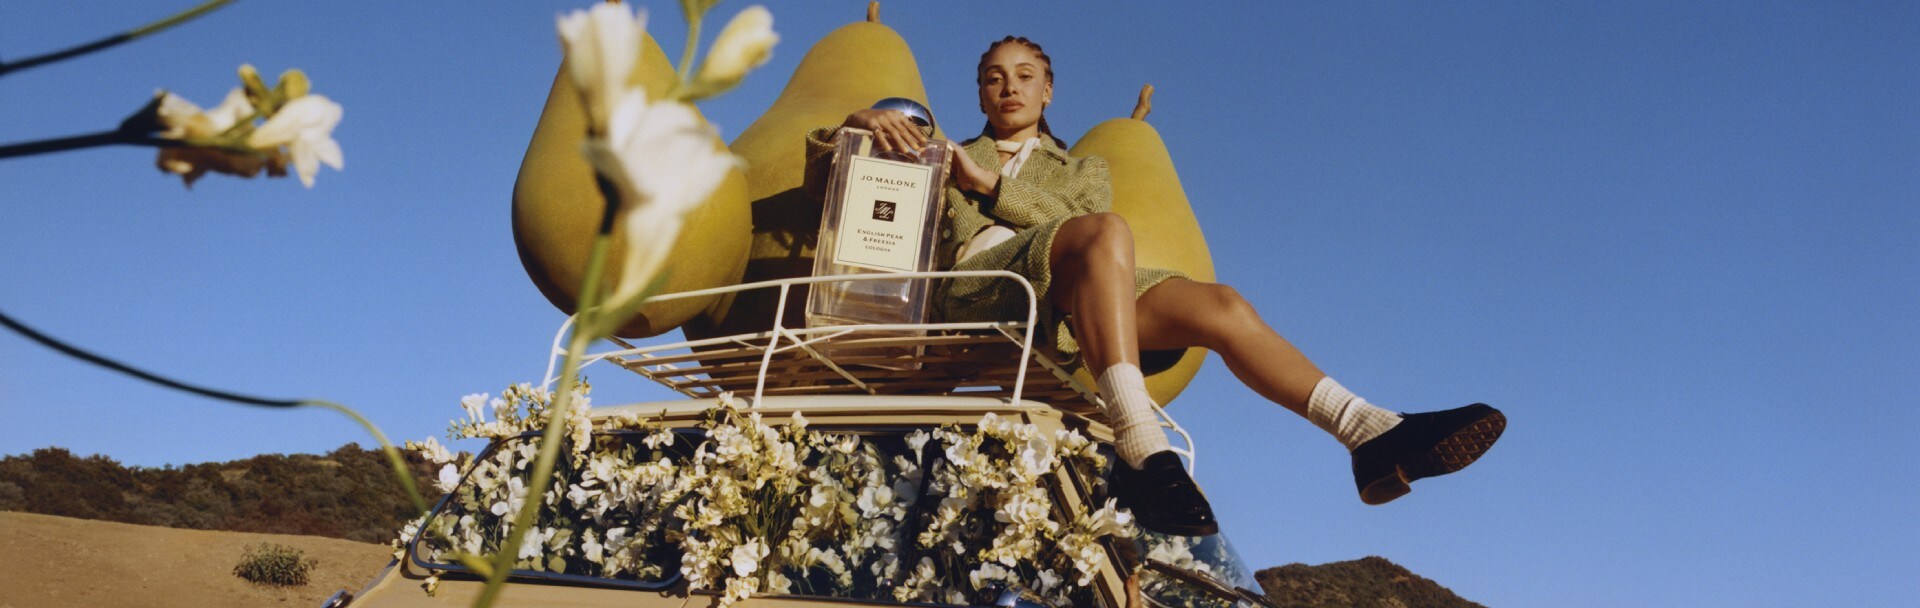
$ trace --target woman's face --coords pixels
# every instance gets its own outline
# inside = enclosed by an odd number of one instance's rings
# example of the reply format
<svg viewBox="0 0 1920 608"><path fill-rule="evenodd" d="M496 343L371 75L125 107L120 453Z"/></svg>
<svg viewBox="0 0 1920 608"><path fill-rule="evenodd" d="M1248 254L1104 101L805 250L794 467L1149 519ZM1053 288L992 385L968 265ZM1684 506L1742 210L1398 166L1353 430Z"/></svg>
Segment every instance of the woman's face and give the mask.
<svg viewBox="0 0 1920 608"><path fill-rule="evenodd" d="M1045 63L1031 48L1016 42L1000 44L987 57L979 77L979 93L982 110L1001 138L1019 135L1038 124L1046 104L1050 103L1052 88Z"/></svg>

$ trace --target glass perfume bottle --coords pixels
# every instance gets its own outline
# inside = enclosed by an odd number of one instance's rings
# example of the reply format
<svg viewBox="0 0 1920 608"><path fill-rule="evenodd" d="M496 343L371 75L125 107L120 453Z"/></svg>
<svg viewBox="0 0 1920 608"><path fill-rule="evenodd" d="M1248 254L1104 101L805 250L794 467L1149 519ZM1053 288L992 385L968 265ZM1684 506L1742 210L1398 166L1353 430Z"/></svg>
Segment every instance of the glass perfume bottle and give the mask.
<svg viewBox="0 0 1920 608"><path fill-rule="evenodd" d="M943 211L948 142L934 139L918 151L881 151L870 131L843 126L837 136L833 168L828 185L814 267L814 276L932 271ZM859 324L913 324L927 321L931 281L924 279L877 279L813 284L807 307L808 327ZM889 349L876 355L909 355L902 349Z"/></svg>

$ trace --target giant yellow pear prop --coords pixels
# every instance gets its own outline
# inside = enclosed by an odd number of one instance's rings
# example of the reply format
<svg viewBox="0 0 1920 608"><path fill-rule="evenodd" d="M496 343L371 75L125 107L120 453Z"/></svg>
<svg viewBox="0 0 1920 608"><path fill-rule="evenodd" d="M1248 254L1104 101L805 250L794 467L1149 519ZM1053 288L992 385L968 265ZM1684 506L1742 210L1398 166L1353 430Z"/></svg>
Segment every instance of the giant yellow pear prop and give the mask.
<svg viewBox="0 0 1920 608"><path fill-rule="evenodd" d="M588 129L583 102L561 65L527 151L514 188L512 217L515 242L523 265L540 291L556 306L568 314L574 313L591 246L606 203L597 187L593 170L580 149ZM686 217L685 224L669 257L662 294L732 285L740 280L750 239L745 175L736 168L705 203ZM669 301L647 305L617 333L627 338L659 335L681 325L717 301L712 297ZM643 42L641 58L628 82L642 85L651 98L658 99L677 81L672 65L651 35ZM603 284L611 290L625 257L626 237L617 227L608 256ZM723 146L716 136L714 146Z"/></svg>
<svg viewBox="0 0 1920 608"><path fill-rule="evenodd" d="M1215 275L1210 253L1165 145L1157 131L1144 120L1150 105L1151 85L1144 88L1132 117L1107 120L1091 129L1069 150L1072 156L1098 156L1107 160L1112 174L1113 211L1124 217L1135 236L1136 265L1178 270L1199 281L1213 282ZM1147 387L1157 404L1170 404L1196 375L1207 352L1197 347L1184 350L1143 354L1143 368L1148 372ZM1084 369L1075 376L1089 387L1096 384L1090 374Z"/></svg>
<svg viewBox="0 0 1920 608"><path fill-rule="evenodd" d="M869 5L867 21L851 23L830 33L810 49L773 105L731 143L730 150L747 160L746 186L751 205L752 240L743 282L810 276L822 211L820 200L803 193L805 134L815 127L839 125L849 114L887 97L903 97L926 103L926 94L913 56L905 41L894 31L878 22L875 3ZM684 329L690 340L765 330L771 326L779 294L773 290L755 290L719 300L709 312L689 322ZM789 325L795 324L804 314L807 291L794 288L785 311Z"/></svg>

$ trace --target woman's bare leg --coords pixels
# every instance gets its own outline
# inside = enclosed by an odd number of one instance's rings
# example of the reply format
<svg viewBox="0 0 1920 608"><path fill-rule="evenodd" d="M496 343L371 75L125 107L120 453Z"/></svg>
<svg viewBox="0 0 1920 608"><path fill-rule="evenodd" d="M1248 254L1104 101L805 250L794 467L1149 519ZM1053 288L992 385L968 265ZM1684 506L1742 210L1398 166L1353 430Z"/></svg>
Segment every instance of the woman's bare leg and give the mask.
<svg viewBox="0 0 1920 608"><path fill-rule="evenodd" d="M1139 365L1139 342L1134 299L1134 252L1132 235L1124 220L1112 213L1096 213L1075 218L1064 223L1056 233L1049 253L1052 272L1051 305L1070 314L1075 337L1080 345L1088 368L1096 373L1113 365L1123 363Z"/></svg>
<svg viewBox="0 0 1920 608"><path fill-rule="evenodd" d="M1113 434L1116 453L1124 463L1115 467L1115 487L1119 506L1130 510L1144 528L1162 533L1193 536L1216 534L1219 528L1207 500L1171 449L1153 409L1154 405L1138 366L1139 340L1134 292L1133 238L1124 220L1108 212L1069 219L1057 230L1049 253L1053 279L1049 292L1052 306L1070 312L1075 334L1089 369L1094 372L1101 395L1107 400L1106 415Z"/></svg>
<svg viewBox="0 0 1920 608"><path fill-rule="evenodd" d="M1260 318L1254 308L1231 287L1176 278L1159 284L1134 300L1134 246L1131 232L1118 214L1102 213L1078 217L1063 224L1056 233L1050 253L1053 279L1050 296L1054 306L1071 314L1073 328L1088 367L1096 373L1118 363L1139 364L1139 351L1201 346L1220 353L1231 371L1257 393L1304 416L1308 396L1325 374Z"/></svg>
<svg viewBox="0 0 1920 608"><path fill-rule="evenodd" d="M1247 386L1262 396L1303 416L1307 415L1306 405L1315 387L1326 375L1300 351L1268 325L1236 290L1226 285L1175 278L1160 283L1141 295L1136 304L1136 324L1138 331L1138 347L1147 350L1172 349L1197 346L1219 353L1231 372Z"/></svg>
<svg viewBox="0 0 1920 608"><path fill-rule="evenodd" d="M1074 331L1090 369L1100 378L1101 393L1108 398L1117 451L1130 467L1123 486L1136 486L1121 497L1151 530L1183 534L1209 534L1216 530L1210 507L1175 459L1166 459L1165 437L1152 419L1151 402L1138 369L1140 348L1155 350L1200 346L1216 351L1242 383L1327 431L1353 452L1354 476L1363 503L1382 504L1407 493L1410 481L1455 472L1477 460L1505 430L1504 414L1483 404L1404 417L1368 403L1335 382L1267 324L1239 293L1228 286L1175 278L1161 283L1134 299L1133 236L1120 216L1105 213L1079 217L1061 225L1049 254L1053 270L1050 303L1071 313ZM1112 380L1121 370L1125 381Z"/></svg>

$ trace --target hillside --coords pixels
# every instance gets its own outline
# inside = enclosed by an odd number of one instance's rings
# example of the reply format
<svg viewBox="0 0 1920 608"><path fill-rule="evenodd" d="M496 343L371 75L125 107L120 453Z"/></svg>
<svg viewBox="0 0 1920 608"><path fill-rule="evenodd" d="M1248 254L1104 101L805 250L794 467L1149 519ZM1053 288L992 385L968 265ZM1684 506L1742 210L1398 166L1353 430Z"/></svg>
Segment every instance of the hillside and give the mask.
<svg viewBox="0 0 1920 608"><path fill-rule="evenodd" d="M0 570L0 607L25 608L46 606L141 607L247 607L270 606L311 607L343 587L357 592L391 560L389 546L307 536L174 529L0 511L0 554L7 562ZM307 586L282 588L251 584L231 574L248 547L263 542L294 546L318 561Z"/></svg>
<svg viewBox="0 0 1920 608"><path fill-rule="evenodd" d="M105 456L76 457L63 448L45 448L0 459L0 510L179 528L322 536L374 543L388 542L408 517L411 507L382 453L349 443L325 455L263 455L236 461L156 468L127 467ZM423 491L431 492L431 468L418 459L411 461L417 482Z"/></svg>
<svg viewBox="0 0 1920 608"><path fill-rule="evenodd" d="M1256 576L1270 601L1282 608L1486 608L1480 604L1460 598L1451 591L1384 558L1371 556L1362 559L1311 566L1298 563L1259 571Z"/></svg>

